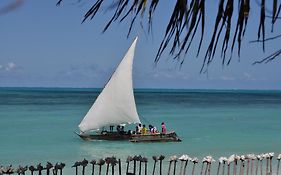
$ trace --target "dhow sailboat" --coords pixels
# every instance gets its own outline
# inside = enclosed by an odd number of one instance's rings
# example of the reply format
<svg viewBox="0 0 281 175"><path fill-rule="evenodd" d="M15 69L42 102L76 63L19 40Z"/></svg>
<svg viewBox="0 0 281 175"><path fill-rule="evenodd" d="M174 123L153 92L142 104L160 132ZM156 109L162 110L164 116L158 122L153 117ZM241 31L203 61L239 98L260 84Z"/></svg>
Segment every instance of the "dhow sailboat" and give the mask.
<svg viewBox="0 0 281 175"><path fill-rule="evenodd" d="M84 140L128 140L132 142L142 142L165 141L181 141L175 132L164 133L148 134L138 134L129 130L130 131L124 131L124 125L127 124L137 123L141 123L137 110L134 95L133 88L132 73L134 54L137 41L137 38L136 38L121 61L109 80L79 125L80 133L76 133ZM119 130L113 132L113 126L118 126ZM109 127L112 128L108 131L103 128Z"/></svg>

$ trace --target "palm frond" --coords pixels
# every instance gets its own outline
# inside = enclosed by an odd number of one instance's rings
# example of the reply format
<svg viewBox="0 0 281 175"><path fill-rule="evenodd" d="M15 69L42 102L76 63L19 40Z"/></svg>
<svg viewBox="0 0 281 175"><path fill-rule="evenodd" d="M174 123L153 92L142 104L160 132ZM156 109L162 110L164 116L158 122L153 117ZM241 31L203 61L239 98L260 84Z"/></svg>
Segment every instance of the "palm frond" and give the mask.
<svg viewBox="0 0 281 175"><path fill-rule="evenodd" d="M262 35L262 39L263 51L265 51L264 38L265 40L265 0L261 0L260 18L260 22L258 32L258 39L260 39L260 35Z"/></svg>
<svg viewBox="0 0 281 175"><path fill-rule="evenodd" d="M192 44L197 33L200 37L198 46L197 47L197 57L199 56L204 38L206 13L205 0L176 0L172 13L168 22L167 21L166 29L154 60L156 64L160 59L163 53L168 49L171 56L182 64ZM251 0L236 0L238 12L236 14L234 11L235 0L219 0L216 17L215 17L212 35L207 47L200 72L202 72L216 57L216 52L218 43L222 43L220 51L220 56L222 59L222 65L227 65L231 62L234 49L237 46L237 54L240 58L242 41L246 32L247 24L249 19ZM108 11L113 11L113 15L106 24L103 30L103 32L107 31L114 21L122 22L130 16L131 16L127 37L129 36L138 17L142 19L148 15L147 21L148 33L151 33L154 14L160 2L163 3L166 1L152 0L115 0ZM261 0L260 7L260 16L256 41L262 42L263 51L265 51L266 23L266 0ZM82 22L93 19L101 9L100 7L105 4L105 0L95 0L92 6L85 14ZM281 3L276 0L272 0L271 21L271 32L273 32L274 25L279 17L281 9ZM281 54L277 51L264 60L272 60ZM236 23L235 28L232 24L233 16L235 17ZM63 0L58 0L57 5L61 4ZM231 47L229 52L229 42L231 39ZM280 37L271 37L275 39ZM259 61L254 64L261 62ZM228 58L226 62L226 57Z"/></svg>
<svg viewBox="0 0 281 175"><path fill-rule="evenodd" d="M268 63L272 61L277 57L280 55L281 55L281 49L278 50L268 56L264 58L259 61L255 61L253 64L253 65L263 63Z"/></svg>

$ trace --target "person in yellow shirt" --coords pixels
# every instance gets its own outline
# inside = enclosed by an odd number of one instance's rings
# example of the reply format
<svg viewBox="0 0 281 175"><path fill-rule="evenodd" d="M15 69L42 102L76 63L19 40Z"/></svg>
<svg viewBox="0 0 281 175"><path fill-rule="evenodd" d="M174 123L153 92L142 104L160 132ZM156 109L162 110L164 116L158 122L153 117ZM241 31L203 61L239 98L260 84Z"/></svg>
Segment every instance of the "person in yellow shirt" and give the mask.
<svg viewBox="0 0 281 175"><path fill-rule="evenodd" d="M145 126L144 124L141 130L141 134L143 135L148 133L146 132L148 132L146 127Z"/></svg>

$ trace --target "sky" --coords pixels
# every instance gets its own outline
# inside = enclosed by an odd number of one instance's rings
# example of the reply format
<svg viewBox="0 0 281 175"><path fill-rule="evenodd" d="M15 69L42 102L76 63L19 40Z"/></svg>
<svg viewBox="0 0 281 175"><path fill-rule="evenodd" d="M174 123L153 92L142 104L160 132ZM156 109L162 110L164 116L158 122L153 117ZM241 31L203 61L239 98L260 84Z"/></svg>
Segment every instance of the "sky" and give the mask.
<svg viewBox="0 0 281 175"><path fill-rule="evenodd" d="M204 55L210 39L218 0L207 1L206 9L207 19L202 51L197 59L195 55L197 48L198 36L186 57L183 65L179 69L179 62L172 59L166 51L155 66L154 59L159 45L164 35L165 29L174 6L174 1L161 1L155 13L153 24L153 33L148 35L146 26L140 28L140 21L137 21L130 36L126 37L129 26L129 19L123 23L114 23L106 33L101 32L113 13L108 12L106 6L102 7L102 11L91 21L87 21L82 24L83 16L91 6L91 1L64 0L61 6L56 6L57 0L19 0L20 6L8 12L0 11L0 87L92 87L96 88L103 87L136 36L139 36L134 60L133 79L135 88L162 88L185 89L281 89L281 59L279 58L268 64L251 65L253 62L266 56L280 48L280 39L268 42L265 47L267 52L263 53L261 44L250 44L249 41L257 39L259 13L258 4L254 1L246 34L242 45L241 58L237 57L236 50L230 66L221 66L221 59L218 54L206 73L200 73ZM0 3L0 9L17 0L2 1ZM279 34L280 22L276 22L275 34ZM275 36L269 32L267 27L267 37ZM143 23L147 22L144 17Z"/></svg>

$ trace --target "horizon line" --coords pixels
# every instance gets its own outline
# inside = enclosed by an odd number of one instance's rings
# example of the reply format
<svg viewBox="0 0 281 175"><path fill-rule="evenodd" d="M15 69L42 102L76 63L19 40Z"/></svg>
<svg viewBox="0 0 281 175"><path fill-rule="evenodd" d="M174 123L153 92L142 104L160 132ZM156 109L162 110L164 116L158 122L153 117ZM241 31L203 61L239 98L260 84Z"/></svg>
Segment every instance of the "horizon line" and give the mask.
<svg viewBox="0 0 281 175"><path fill-rule="evenodd" d="M252 90L259 91L281 91L281 89L255 89L251 88L247 89L239 88L182 88L164 87L141 87L137 88L133 88L133 89L138 90L176 90L206 90L221 91L225 90L226 91L248 91ZM105 87L66 87L62 86L58 87L52 86L0 86L0 89L8 88L21 89L19 88L32 89L70 89L102 89Z"/></svg>

